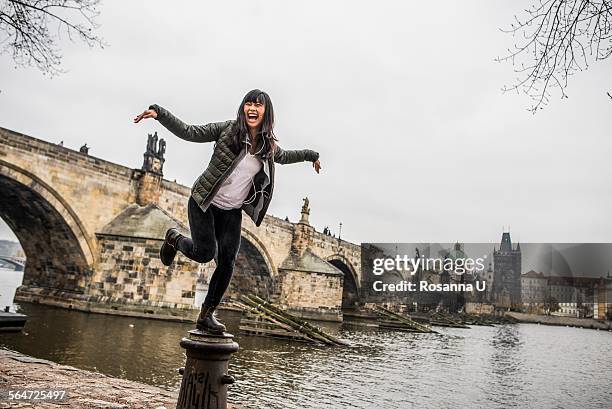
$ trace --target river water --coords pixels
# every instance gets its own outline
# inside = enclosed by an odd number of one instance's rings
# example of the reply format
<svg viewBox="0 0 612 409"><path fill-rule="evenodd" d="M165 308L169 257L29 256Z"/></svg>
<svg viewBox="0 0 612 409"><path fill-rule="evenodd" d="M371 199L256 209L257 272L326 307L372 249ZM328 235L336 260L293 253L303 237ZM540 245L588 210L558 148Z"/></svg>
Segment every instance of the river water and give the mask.
<svg viewBox="0 0 612 409"><path fill-rule="evenodd" d="M239 314L221 311L220 316L236 336L240 349L230 361L230 373L238 379L229 389L230 400L250 408L297 408L301 409L338 408L510 408L612 408L612 332L526 324L464 329L437 328L441 334L413 334L358 326L329 324L328 328L353 343L352 347L323 347L236 334ZM193 325L179 323L85 313L32 304L21 304L22 311L30 317L23 334L0 334L0 345L37 357L173 390L180 386L180 377L175 369L184 365L185 354L178 342Z"/></svg>

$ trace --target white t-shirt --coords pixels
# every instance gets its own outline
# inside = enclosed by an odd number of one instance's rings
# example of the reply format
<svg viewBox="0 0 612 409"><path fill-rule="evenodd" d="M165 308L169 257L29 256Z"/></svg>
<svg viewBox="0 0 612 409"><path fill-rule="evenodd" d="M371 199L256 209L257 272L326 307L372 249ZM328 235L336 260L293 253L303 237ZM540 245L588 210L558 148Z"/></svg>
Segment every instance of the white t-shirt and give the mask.
<svg viewBox="0 0 612 409"><path fill-rule="evenodd" d="M251 187L253 177L259 172L262 166L262 161L257 157L247 152L244 158L240 161L236 167L223 183L213 198L211 203L220 208L226 210L240 208L247 197Z"/></svg>

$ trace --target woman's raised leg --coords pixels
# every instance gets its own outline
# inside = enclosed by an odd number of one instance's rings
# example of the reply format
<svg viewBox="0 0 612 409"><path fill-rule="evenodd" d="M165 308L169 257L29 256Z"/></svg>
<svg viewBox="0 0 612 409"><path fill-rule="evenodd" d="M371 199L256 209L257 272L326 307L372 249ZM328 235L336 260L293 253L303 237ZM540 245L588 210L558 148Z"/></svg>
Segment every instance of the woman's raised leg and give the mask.
<svg viewBox="0 0 612 409"><path fill-rule="evenodd" d="M212 213L211 204L205 212L200 208L191 196L188 203L188 215L191 234L191 238L182 235L177 239L176 248L193 261L200 263L205 263L211 261L215 255L217 244L215 234L215 221Z"/></svg>
<svg viewBox="0 0 612 409"><path fill-rule="evenodd" d="M191 260L201 263L208 262L214 258L217 244L216 243L214 220L210 207L206 212L202 211L193 198L190 197L188 204L188 214L189 222L192 238L182 235L175 227L167 230L165 240L160 250L160 259L164 265L170 266L178 250Z"/></svg>

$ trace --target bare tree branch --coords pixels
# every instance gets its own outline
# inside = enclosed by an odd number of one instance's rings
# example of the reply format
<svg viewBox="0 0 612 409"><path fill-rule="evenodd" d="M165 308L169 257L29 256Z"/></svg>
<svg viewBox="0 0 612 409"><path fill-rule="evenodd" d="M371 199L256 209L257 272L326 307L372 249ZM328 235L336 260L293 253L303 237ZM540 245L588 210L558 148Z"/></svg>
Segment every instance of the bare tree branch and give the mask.
<svg viewBox="0 0 612 409"><path fill-rule="evenodd" d="M77 37L91 47L96 46L105 47L103 40L94 34L94 30L98 28L95 19L99 14L97 7L100 0L0 0L0 53L9 53L17 65L24 66L34 66L46 74L53 76L63 72L60 67L61 55L56 42L65 32L70 40L74 41L73 37ZM56 34L51 34L54 28Z"/></svg>
<svg viewBox="0 0 612 409"><path fill-rule="evenodd" d="M519 75L512 85L503 87L502 91L521 91L528 95L534 102L530 109L534 113L549 103L552 90L557 88L562 99L567 97L565 90L568 84L568 78L577 72L587 69L590 62L606 59L612 54L612 0L537 0L534 4L525 10L522 17L515 16L510 28L502 31L513 35L516 41L513 49L508 49L506 55L496 58L496 61L509 61L513 64L515 72Z"/></svg>

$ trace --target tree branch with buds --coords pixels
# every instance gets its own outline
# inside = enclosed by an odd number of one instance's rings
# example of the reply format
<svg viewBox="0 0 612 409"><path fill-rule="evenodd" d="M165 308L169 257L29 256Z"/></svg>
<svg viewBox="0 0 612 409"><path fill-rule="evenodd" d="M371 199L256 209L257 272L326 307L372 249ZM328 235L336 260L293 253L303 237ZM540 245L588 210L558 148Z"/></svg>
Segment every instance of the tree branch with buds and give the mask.
<svg viewBox="0 0 612 409"><path fill-rule="evenodd" d="M61 56L57 43L64 32L72 42L77 37L91 47L96 46L104 47L104 42L94 32L98 27L94 19L99 15L98 8L99 0L0 0L0 53L9 53L18 66L34 66L44 73L53 76L65 72L60 68Z"/></svg>
<svg viewBox="0 0 612 409"><path fill-rule="evenodd" d="M530 97L535 103L528 109L534 113L550 102L551 93L556 87L562 99L568 97L565 91L570 76L589 67L589 62L603 60L612 55L612 0L538 0L535 4L526 9L521 17L515 16L515 21L510 28L502 31L512 35L516 42L514 48L508 49L506 55L495 59L500 62L511 61L518 76L512 85L503 87L502 91L522 91Z"/></svg>

